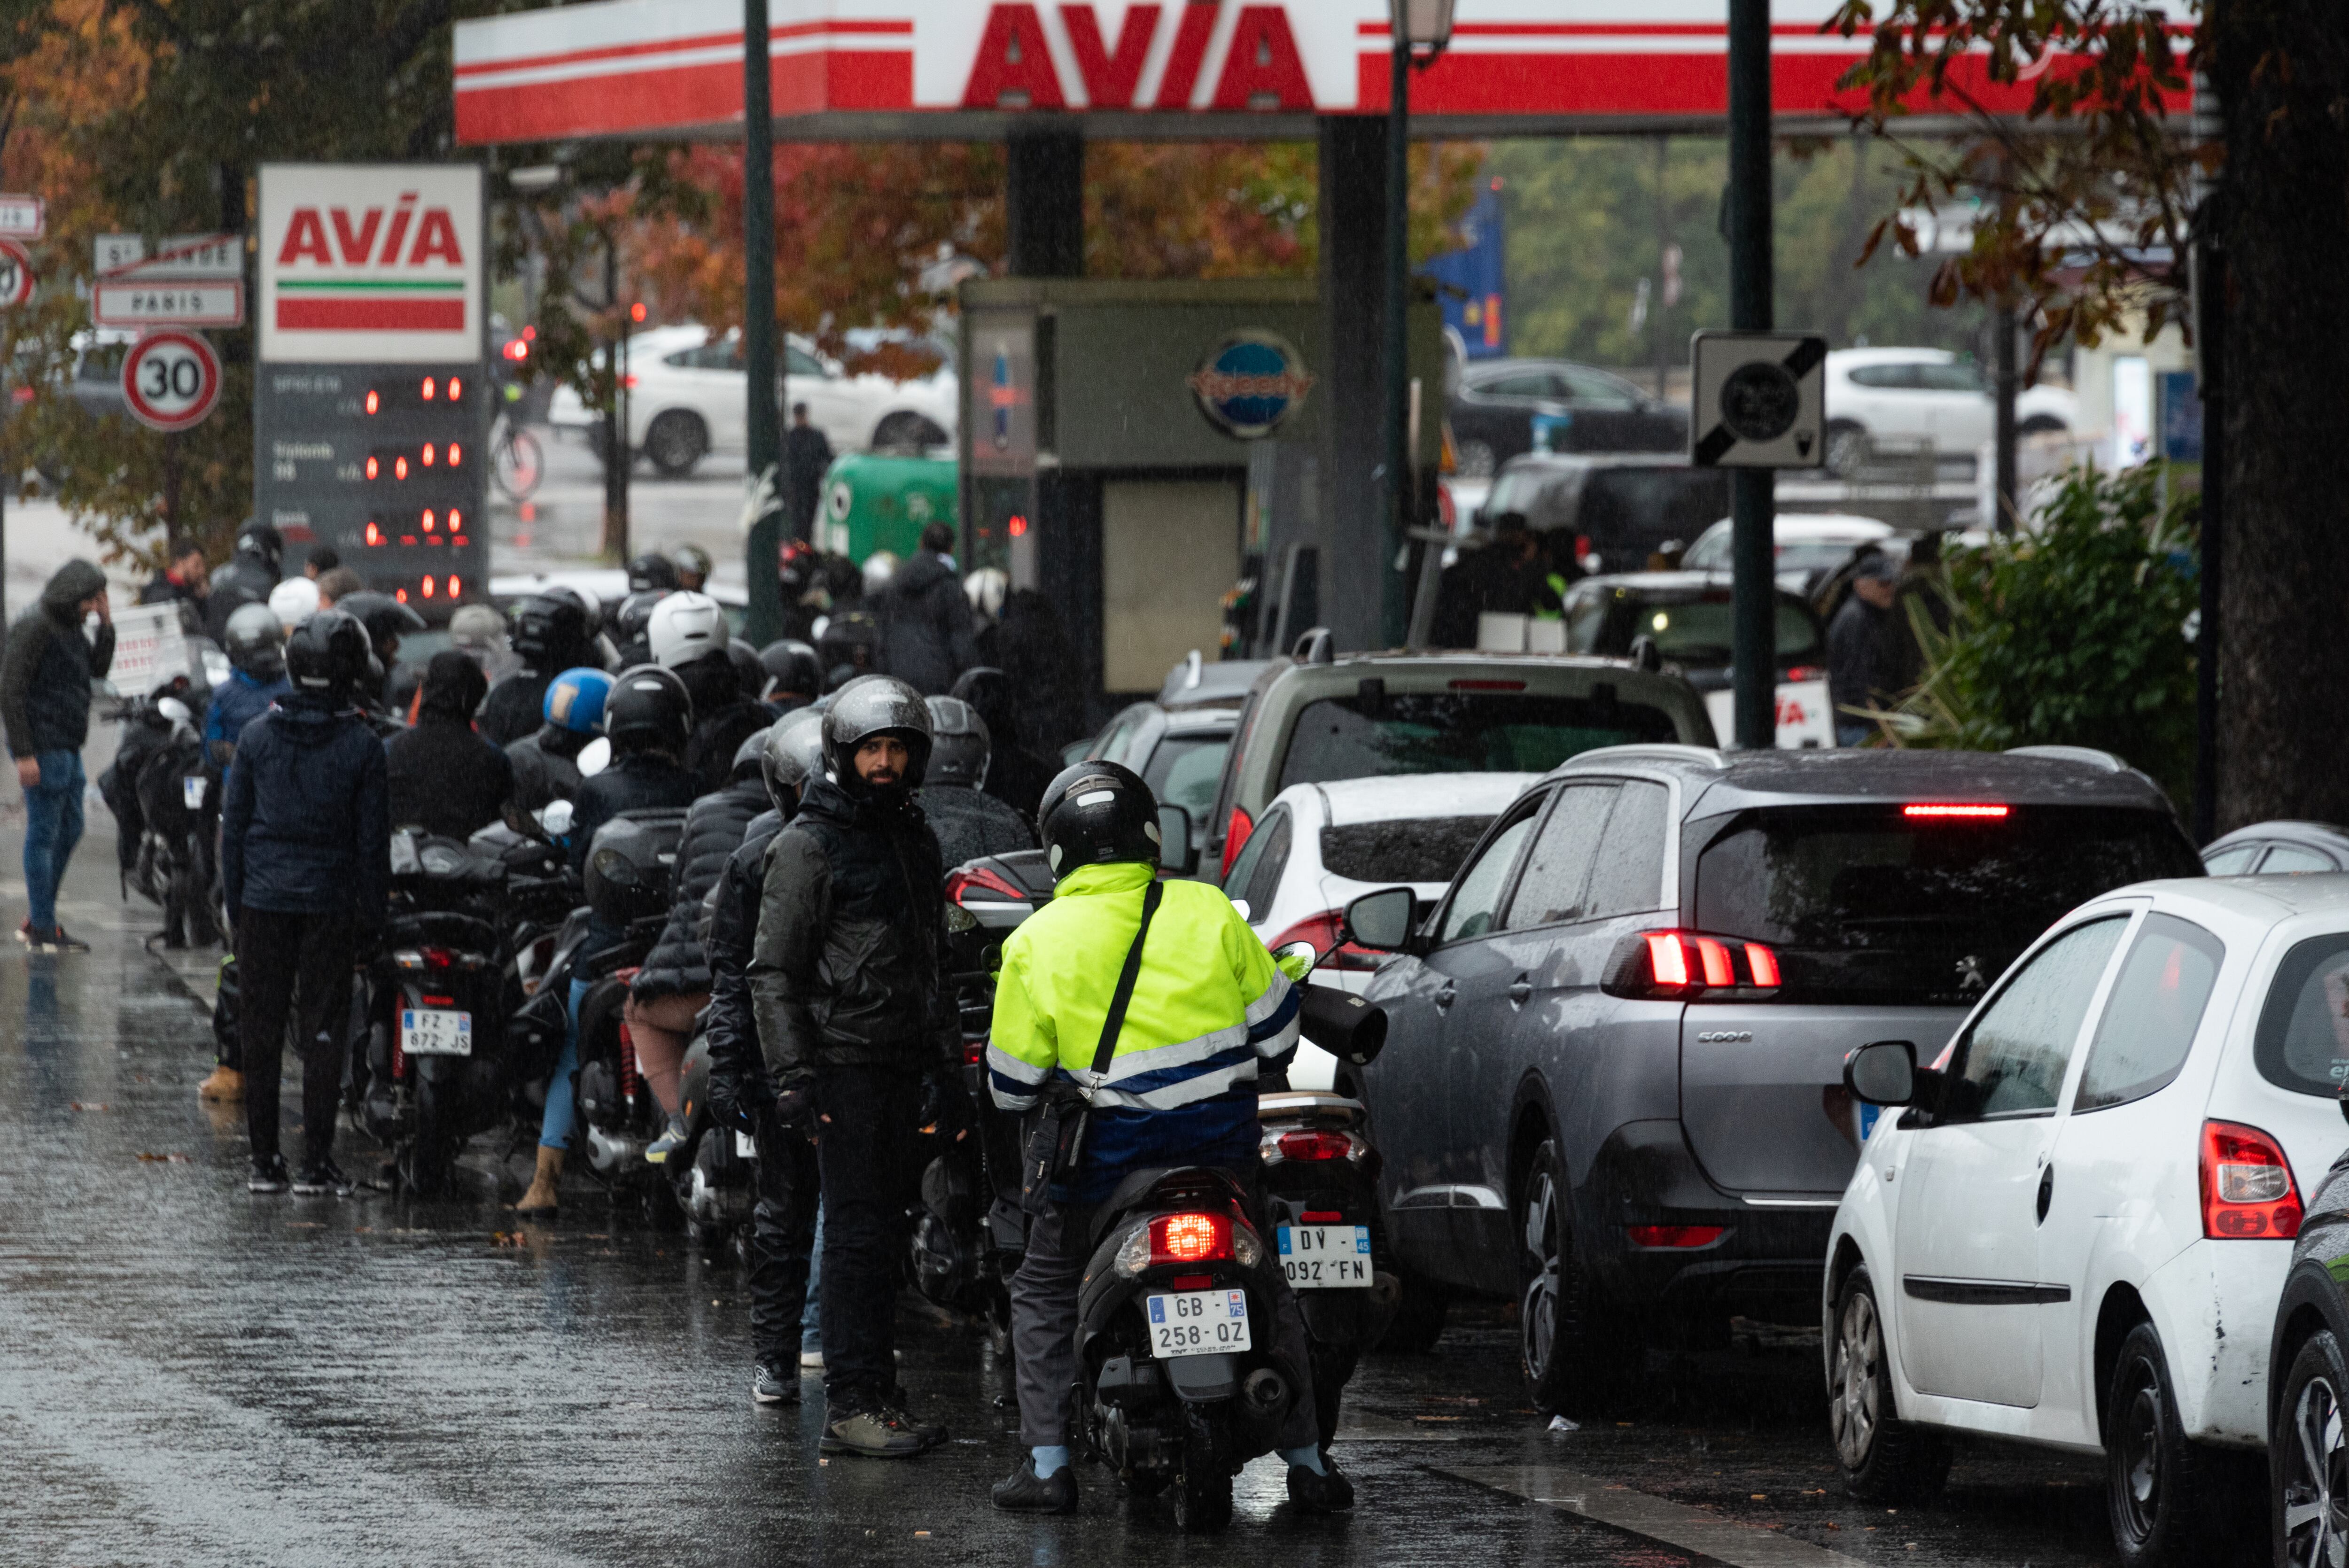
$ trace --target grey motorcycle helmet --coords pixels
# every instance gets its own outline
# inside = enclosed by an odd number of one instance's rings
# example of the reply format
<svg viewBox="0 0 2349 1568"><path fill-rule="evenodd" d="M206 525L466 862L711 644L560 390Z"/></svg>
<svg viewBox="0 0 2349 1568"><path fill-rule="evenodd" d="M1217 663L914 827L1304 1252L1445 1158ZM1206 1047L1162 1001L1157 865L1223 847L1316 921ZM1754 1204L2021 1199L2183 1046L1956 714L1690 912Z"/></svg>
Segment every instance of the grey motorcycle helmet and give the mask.
<svg viewBox="0 0 2349 1568"><path fill-rule="evenodd" d="M254 603L242 606L231 614L224 629L225 652L233 666L264 685L274 681L285 673L285 630L276 614L264 603Z"/></svg>
<svg viewBox="0 0 2349 1568"><path fill-rule="evenodd" d="M931 785L978 788L984 783L991 755L991 736L987 725L968 703L952 696L931 696L926 699L935 737L926 780Z"/></svg>
<svg viewBox="0 0 2349 1568"><path fill-rule="evenodd" d="M749 735L739 747L732 759L729 775L730 781L738 782L763 775L763 753L770 726Z"/></svg>
<svg viewBox="0 0 2349 1568"><path fill-rule="evenodd" d="M905 744L909 756L902 787L911 791L923 784L934 740L930 713L921 694L906 682L889 676L859 676L840 687L824 717L824 755L833 778L843 790L859 797L873 793L858 774L854 760L858 750L867 740L893 735Z"/></svg>
<svg viewBox="0 0 2349 1568"><path fill-rule="evenodd" d="M758 738L761 749L761 769L769 797L775 809L787 814L794 810L809 779L825 775L824 716L804 708L777 722Z"/></svg>

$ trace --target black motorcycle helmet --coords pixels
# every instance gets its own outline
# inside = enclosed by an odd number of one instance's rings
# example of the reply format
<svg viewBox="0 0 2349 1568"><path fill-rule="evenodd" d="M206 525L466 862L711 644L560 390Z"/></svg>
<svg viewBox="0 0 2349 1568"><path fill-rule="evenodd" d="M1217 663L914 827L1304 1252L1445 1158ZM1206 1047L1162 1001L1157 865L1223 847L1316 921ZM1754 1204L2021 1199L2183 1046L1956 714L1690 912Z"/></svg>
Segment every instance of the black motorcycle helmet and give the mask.
<svg viewBox="0 0 2349 1568"><path fill-rule="evenodd" d="M984 781L991 752L991 738L988 727L969 703L951 696L933 696L926 699L934 731L933 748L927 776L929 784L978 789Z"/></svg>
<svg viewBox="0 0 2349 1568"><path fill-rule="evenodd" d="M283 534L273 525L249 519L242 527L236 539L233 552L234 556L249 558L266 569L273 581L280 574L284 546Z"/></svg>
<svg viewBox="0 0 2349 1568"><path fill-rule="evenodd" d="M826 770L823 716L812 709L802 709L777 722L757 738L761 747L761 769L770 800L778 811L793 812L810 778L823 776Z"/></svg>
<svg viewBox="0 0 2349 1568"><path fill-rule="evenodd" d="M666 557L656 553L648 553L636 558L627 563L626 570L628 586L632 593L651 590L676 591L680 585L675 564Z"/></svg>
<svg viewBox="0 0 2349 1568"><path fill-rule="evenodd" d="M367 591L344 596L336 603L335 609L356 619L366 628L374 652L388 667L395 663L401 637L427 630L427 623L414 609L382 593Z"/></svg>
<svg viewBox="0 0 2349 1568"><path fill-rule="evenodd" d="M645 641L654 608L673 590L656 588L633 591L621 601L614 618L614 634L623 644Z"/></svg>
<svg viewBox="0 0 2349 1568"><path fill-rule="evenodd" d="M694 718L692 704L685 685L674 673L646 664L625 670L615 681L605 707L605 732L618 753L651 749L681 755L692 732Z"/></svg>
<svg viewBox="0 0 2349 1568"><path fill-rule="evenodd" d="M768 731L762 728L748 736L734 753L729 775L729 782L740 782L756 779L763 780L763 758Z"/></svg>
<svg viewBox="0 0 2349 1568"><path fill-rule="evenodd" d="M767 678L759 696L769 701L781 695L812 698L822 691L823 665L814 648L803 641L787 638L770 643L756 655Z"/></svg>
<svg viewBox="0 0 2349 1568"><path fill-rule="evenodd" d="M843 686L835 695L824 717L824 754L833 777L842 789L854 796L867 797L875 792L858 774L854 761L857 751L869 739L894 735L905 744L910 757L900 787L908 791L922 786L933 742L931 717L922 695L907 683L888 676L865 676Z"/></svg>
<svg viewBox="0 0 2349 1568"><path fill-rule="evenodd" d="M223 632L226 654L233 667L264 685L276 680L285 670L285 633L277 617L264 603L243 605L230 615Z"/></svg>
<svg viewBox="0 0 2349 1568"><path fill-rule="evenodd" d="M296 625L286 640L285 656L286 670L294 685L305 693L325 696L338 703L348 700L367 676L373 657L366 628L355 618L336 608L316 612Z"/></svg>
<svg viewBox="0 0 2349 1568"><path fill-rule="evenodd" d="M727 655L736 674L742 696L752 701L759 700L765 683L766 673L755 648L742 638L735 637L730 639L727 648Z"/></svg>
<svg viewBox="0 0 2349 1568"><path fill-rule="evenodd" d="M516 606L512 614L512 645L529 668L544 674L575 665L593 635L591 620L584 601L569 590L553 589L523 599Z"/></svg>
<svg viewBox="0 0 2349 1568"><path fill-rule="evenodd" d="M1055 882L1078 869L1092 864L1138 861L1156 866L1160 860L1161 837L1154 798L1145 780L1123 766L1105 761L1081 761L1063 770L1046 789L1039 809L1038 828Z"/></svg>

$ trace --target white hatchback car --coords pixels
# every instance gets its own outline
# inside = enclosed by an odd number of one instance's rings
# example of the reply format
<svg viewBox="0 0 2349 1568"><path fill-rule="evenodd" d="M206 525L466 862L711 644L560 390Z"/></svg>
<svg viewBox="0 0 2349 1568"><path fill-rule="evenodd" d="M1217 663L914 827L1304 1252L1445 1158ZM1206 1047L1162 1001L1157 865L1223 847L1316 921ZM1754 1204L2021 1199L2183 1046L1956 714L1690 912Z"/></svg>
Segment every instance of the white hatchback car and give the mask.
<svg viewBox="0 0 2349 1568"><path fill-rule="evenodd" d="M626 366L630 377L627 410L631 445L667 477L682 477L711 452L736 454L747 449L747 383L743 346L738 332L713 338L699 325L687 325L649 329L630 337ZM791 335L778 348L784 374L778 411L787 423L792 404L808 403L811 424L823 430L837 453L875 447L929 448L951 443L956 421L957 381L950 370L904 383L878 375L850 376L805 340ZM559 430L577 430L595 439L602 420L568 384L558 388L550 403L549 423Z"/></svg>
<svg viewBox="0 0 2349 1568"><path fill-rule="evenodd" d="M2349 933L2349 874L2141 882L2097 898L2064 917L1992 985L1928 1071L1906 1041L1861 1047L1845 1070L1864 1154L1835 1216L1823 1306L1833 1433L1847 1486L1859 1497L1886 1500L1931 1491L1948 1469L1947 1433L1971 1433L2106 1456L2108 1510L2125 1563L2190 1561L2218 1467L2199 1449L2263 1449L2271 1328L2303 1202L2348 1142L2332 1088L2349 1053L2349 984L2293 959L2310 942ZM2285 1047L2310 1008L2339 1041L2332 1076L2319 1081Z"/></svg>
<svg viewBox="0 0 2349 1568"><path fill-rule="evenodd" d="M1425 906L1439 899L1491 820L1542 776L1528 772L1400 775L1292 785L1270 802L1224 882L1225 891L1270 948L1305 940L1325 953L1339 942L1341 912L1351 899L1381 887L1408 883ZM1389 956L1341 946L1324 965L1321 978L1355 993L1367 987L1371 973ZM1289 1075L1293 1088L1338 1088L1336 1058L1307 1042L1301 1045Z"/></svg>
<svg viewBox="0 0 2349 1568"><path fill-rule="evenodd" d="M1930 445L1946 454L1971 454L1995 434L1995 399L1981 366L1945 349L1886 347L1831 351L1825 365L1826 463L1837 475L1849 476L1864 464L1872 445ZM2078 428L2075 396L2064 388L2040 385L2019 390L2016 400L2017 433L2025 436L2067 432Z"/></svg>

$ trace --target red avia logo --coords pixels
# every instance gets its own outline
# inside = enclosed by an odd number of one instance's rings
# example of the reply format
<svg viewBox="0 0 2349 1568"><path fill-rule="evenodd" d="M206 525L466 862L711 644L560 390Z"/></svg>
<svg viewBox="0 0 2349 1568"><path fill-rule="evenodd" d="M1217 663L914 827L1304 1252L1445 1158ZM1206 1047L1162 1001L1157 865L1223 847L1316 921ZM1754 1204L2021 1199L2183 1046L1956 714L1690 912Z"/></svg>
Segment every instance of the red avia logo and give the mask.
<svg viewBox="0 0 2349 1568"><path fill-rule="evenodd" d="M1115 40L1104 38L1094 4L1061 4L1055 6L1090 108L1184 109L1190 108L1222 11L1220 0L1185 0L1173 5L1138 4L1128 6ZM965 108L1066 108L1067 92L1048 42L1040 5L1032 4L993 4L962 102ZM1316 104L1283 6L1269 5L1241 5L1208 107L1220 110L1312 110ZM1140 95L1145 62L1164 30L1173 32L1163 71L1146 103Z"/></svg>
<svg viewBox="0 0 2349 1568"><path fill-rule="evenodd" d="M436 258L460 269L466 264L455 226L447 208L425 208L418 222L416 192L404 193L388 217L381 207L366 209L356 223L346 208L326 209L338 253L329 249L327 227L318 208L295 208L276 259L279 266L290 266L306 259L326 267L421 267Z"/></svg>

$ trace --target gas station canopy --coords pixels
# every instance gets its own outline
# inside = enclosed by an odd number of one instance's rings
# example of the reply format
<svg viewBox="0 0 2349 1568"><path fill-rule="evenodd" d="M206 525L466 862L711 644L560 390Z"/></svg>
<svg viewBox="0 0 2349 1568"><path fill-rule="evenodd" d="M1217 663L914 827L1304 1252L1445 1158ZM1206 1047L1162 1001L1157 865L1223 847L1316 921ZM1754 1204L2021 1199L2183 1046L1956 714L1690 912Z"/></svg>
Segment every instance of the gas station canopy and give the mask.
<svg viewBox="0 0 2349 1568"><path fill-rule="evenodd" d="M1081 115L1086 135L1109 139L1308 139L1317 116L1383 113L1387 108L1389 10L1386 0L1122 0L993 4L974 0L773 0L770 41L777 134L788 139L1000 139L1024 121ZM1726 108L1725 0L1460 0L1450 48L1413 83L1413 132L1429 139L1716 128ZM743 88L741 0L602 0L457 24L454 49L458 139L475 145L593 138L708 139L740 135ZM1782 119L1838 122L1857 96L1837 91L1837 78L1867 53L1868 37L1821 33L1835 0L1777 0L1773 36L1774 109ZM2033 84L1994 85L1979 55L1959 62L1951 83L1982 108L2021 111Z"/></svg>

